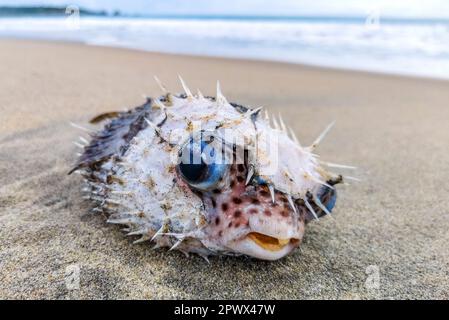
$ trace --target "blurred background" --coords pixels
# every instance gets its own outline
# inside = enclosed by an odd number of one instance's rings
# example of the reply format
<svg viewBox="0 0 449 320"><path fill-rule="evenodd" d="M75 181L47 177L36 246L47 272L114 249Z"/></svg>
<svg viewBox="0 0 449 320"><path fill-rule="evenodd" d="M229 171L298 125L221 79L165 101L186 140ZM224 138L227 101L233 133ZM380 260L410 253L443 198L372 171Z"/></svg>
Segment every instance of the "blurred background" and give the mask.
<svg viewBox="0 0 449 320"><path fill-rule="evenodd" d="M75 0L70 2L63 0L36 1L30 0L0 1L0 37L32 38L81 42L94 45L124 47L161 52L283 61L322 66L442 78L449 78L449 1L439 0L420 1L416 0L377 1L361 0L301 0L227 0L126 0L100 1Z"/></svg>

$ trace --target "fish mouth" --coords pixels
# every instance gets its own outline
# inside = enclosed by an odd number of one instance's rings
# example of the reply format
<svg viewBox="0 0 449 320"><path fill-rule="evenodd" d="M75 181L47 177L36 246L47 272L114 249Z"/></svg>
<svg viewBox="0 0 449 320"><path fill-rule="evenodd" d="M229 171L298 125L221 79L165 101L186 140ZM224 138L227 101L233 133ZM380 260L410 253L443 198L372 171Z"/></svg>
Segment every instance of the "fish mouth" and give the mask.
<svg viewBox="0 0 449 320"><path fill-rule="evenodd" d="M280 259L288 254L300 244L300 239L296 238L288 238L284 239L271 236L257 232L250 232L246 236L228 244L227 247L233 251L259 259L272 261Z"/></svg>
<svg viewBox="0 0 449 320"><path fill-rule="evenodd" d="M295 245L299 243L299 240L294 238L282 239L256 232L251 232L245 237L252 241L260 247L265 250L274 252L282 250L285 247L290 244Z"/></svg>

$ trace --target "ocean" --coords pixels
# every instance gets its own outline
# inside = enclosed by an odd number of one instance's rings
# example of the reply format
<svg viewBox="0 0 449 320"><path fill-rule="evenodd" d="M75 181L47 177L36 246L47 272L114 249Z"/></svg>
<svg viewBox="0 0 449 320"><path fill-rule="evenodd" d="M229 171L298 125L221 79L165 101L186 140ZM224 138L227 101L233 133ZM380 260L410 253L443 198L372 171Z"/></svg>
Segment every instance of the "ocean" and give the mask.
<svg viewBox="0 0 449 320"><path fill-rule="evenodd" d="M449 79L449 21L441 20L405 20L369 18L287 17L207 17L203 16L179 17L141 17L79 16L74 14L66 17L0 17L0 37L72 41L81 42L92 45L121 47L151 51L207 56L256 59L297 63L308 65L416 76Z"/></svg>

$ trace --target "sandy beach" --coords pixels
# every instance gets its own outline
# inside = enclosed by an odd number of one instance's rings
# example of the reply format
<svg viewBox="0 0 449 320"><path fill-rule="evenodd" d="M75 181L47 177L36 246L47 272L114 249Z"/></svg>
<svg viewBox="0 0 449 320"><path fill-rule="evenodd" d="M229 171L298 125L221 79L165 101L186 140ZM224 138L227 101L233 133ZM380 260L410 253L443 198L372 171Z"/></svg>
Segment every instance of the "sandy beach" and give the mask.
<svg viewBox="0 0 449 320"><path fill-rule="evenodd" d="M332 70L278 63L181 56L61 43L9 40L0 41L0 299L66 299L70 298L93 299L249 298L254 299L386 299L449 298L449 212L446 201L449 190L449 107L449 82L445 81ZM223 92L230 101L253 106L263 106L275 113L279 112L305 145L310 143L332 120L337 124L317 151L324 160L358 166L357 171L347 173L362 180L340 188L334 216L309 225L302 246L290 256L275 262L264 262L244 258L212 257L209 264L197 256L187 258L179 252L153 251L149 243L134 245L116 226L106 224L104 216L88 213L90 206L82 197L80 176L67 176L78 150L72 142L78 138L80 132L68 124L74 122L82 125L97 114L136 106L144 101L142 95L156 96L161 94L153 78L155 74L173 91L180 91L177 74L182 75L192 89L199 87L204 94L214 95L216 79L220 80ZM80 287L72 290L66 286L66 271L74 267L80 269ZM369 285L378 270L379 287Z"/></svg>

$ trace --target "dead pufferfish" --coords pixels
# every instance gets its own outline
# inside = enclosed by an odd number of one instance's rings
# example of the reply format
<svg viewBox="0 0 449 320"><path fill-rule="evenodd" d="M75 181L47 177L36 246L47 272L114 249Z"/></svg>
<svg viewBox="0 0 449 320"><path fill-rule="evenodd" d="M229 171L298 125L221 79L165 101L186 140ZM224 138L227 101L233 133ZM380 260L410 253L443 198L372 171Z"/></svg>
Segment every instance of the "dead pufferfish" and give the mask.
<svg viewBox="0 0 449 320"><path fill-rule="evenodd" d="M335 185L342 182L342 176L327 171L324 167L345 167L320 161L313 151L328 130L330 125L309 148L301 146L291 129L287 128L282 120L261 115L261 108L253 109L234 103L229 103L222 94L218 83L216 97L204 97L200 92L194 95L180 78L185 93L177 95L169 93L156 78L165 95L158 98L147 98L144 104L129 111L107 113L92 119L91 123L107 122L99 132L90 131L90 141L81 137L82 144L77 143L83 151L71 173L76 171L85 178L87 197L98 203L93 210L105 213L109 223L124 225L128 235L140 236L136 243L146 241L154 242L156 247L169 247L187 253L196 253L206 258L210 255L245 255L265 260L280 259L298 247L303 237L306 224L312 220L331 213L336 201Z"/></svg>

